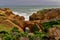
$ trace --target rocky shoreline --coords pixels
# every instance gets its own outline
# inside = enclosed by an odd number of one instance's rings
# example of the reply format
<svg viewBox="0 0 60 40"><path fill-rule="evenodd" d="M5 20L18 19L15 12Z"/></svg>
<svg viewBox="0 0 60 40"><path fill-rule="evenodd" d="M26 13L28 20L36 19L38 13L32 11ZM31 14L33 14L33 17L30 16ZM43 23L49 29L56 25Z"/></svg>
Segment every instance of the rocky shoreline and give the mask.
<svg viewBox="0 0 60 40"><path fill-rule="evenodd" d="M44 32L44 29L45 27L42 25L43 24L45 25L46 24L48 27L50 23L52 26L54 26L54 27L52 27L48 29L49 32L48 33L49 33L49 37L51 37L51 38L56 38L56 40L57 40L57 37L60 37L59 31L60 32L60 29L59 28L60 28L60 25L55 25L57 23L60 24L57 22L57 20L60 20L60 8L45 9L38 11L36 13L34 13L33 14L29 16L29 21L25 21L25 19L24 16L15 15L10 8L4 8L2 9L2 8L0 8L0 24L4 24L10 27L10 28L12 28L12 26L16 26L19 29L19 31L21 31L21 32L28 32L28 33L32 33L36 31L38 31L38 32ZM47 24L45 22L47 22ZM34 26L36 26L35 28ZM52 36L54 36L52 37ZM60 21L59 21L60 22ZM56 23L55 22L56 22ZM5 24L6 23L6 24ZM54 26L55 25L55 26ZM50 40L50 39L49 40ZM52 40L52 39L51 40Z"/></svg>

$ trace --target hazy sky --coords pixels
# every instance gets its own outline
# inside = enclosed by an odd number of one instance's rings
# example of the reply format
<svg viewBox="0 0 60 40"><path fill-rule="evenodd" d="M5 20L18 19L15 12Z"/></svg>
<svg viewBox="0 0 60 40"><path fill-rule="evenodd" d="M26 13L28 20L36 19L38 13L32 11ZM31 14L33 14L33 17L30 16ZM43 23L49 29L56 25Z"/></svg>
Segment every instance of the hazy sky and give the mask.
<svg viewBox="0 0 60 40"><path fill-rule="evenodd" d="M0 6L3 5L3 6L6 5L60 5L60 0L0 0Z"/></svg>

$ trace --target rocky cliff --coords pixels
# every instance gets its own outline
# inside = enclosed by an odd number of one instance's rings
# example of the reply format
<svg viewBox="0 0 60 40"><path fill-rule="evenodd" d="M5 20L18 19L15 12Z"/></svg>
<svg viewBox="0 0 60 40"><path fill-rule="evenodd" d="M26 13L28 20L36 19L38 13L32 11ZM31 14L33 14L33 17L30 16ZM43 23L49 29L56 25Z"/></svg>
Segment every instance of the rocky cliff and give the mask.
<svg viewBox="0 0 60 40"><path fill-rule="evenodd" d="M33 21L34 23L37 23L40 28L38 28L41 29L42 31L47 31L47 30L46 30L47 28L49 28L48 31L49 34L48 34L50 36L50 38L55 38L57 40L59 39L60 36L60 32L59 31L60 31L60 24L58 24L57 22L60 22L56 20L60 20L60 8L44 9L36 12L36 13L34 13L31 16L29 16L29 21ZM44 23L43 25L45 25L45 27L40 24ZM50 24L54 24L54 25L50 25ZM55 23L54 21L56 21ZM49 24L48 22L50 22ZM51 27L50 29L49 27ZM51 21L53 21L51 22ZM54 26L54 25L56 25ZM45 28L46 27L46 29ZM40 32L42 32L40 31ZM45 29L45 30L44 29ZM50 40L50 39L49 39ZM52 39L51 40L52 40Z"/></svg>
<svg viewBox="0 0 60 40"><path fill-rule="evenodd" d="M37 20L50 20L55 18L56 19L60 17L60 8L55 8L57 9L51 8L53 9L45 9L38 11L37 12L32 14L29 18L30 21Z"/></svg>
<svg viewBox="0 0 60 40"><path fill-rule="evenodd" d="M0 27L1 31L3 27L3 31L4 30L8 31L7 30L9 31L11 28L15 27L19 28L20 31L24 32L28 31L30 34L30 32L34 33L36 31L41 32L45 32L48 33L49 37L55 38L57 39L57 37L60 37L60 8L55 8L49 9L45 9L38 11L35 13L34 13L30 16L29 17L29 21L25 21L25 20L24 16L16 15L13 13L11 9L7 8L2 8L4 9L0 8L0 26L4 26L2 27ZM48 31L49 32L47 32L47 31ZM53 36L54 37L52 37L52 36Z"/></svg>
<svg viewBox="0 0 60 40"><path fill-rule="evenodd" d="M23 31L22 26L23 28L23 21L26 19L22 16L16 15L12 12L12 10L8 8L2 8L4 9L0 8L0 22L1 20L4 24L5 22L2 21L8 20L10 21L6 22L6 26L8 24L9 25L8 28L9 26L13 25L19 28L19 30ZM10 24L11 24L12 25L10 25Z"/></svg>

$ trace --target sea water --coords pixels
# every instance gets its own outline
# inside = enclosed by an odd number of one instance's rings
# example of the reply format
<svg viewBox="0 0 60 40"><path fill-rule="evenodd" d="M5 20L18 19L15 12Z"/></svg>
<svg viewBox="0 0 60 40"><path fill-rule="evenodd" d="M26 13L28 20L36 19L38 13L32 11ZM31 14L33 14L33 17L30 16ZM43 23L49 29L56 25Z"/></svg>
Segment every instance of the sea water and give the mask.
<svg viewBox="0 0 60 40"><path fill-rule="evenodd" d="M33 14L31 13L34 13L38 11L43 9L54 8L59 8L59 6L0 6L2 8L8 8L12 9L13 13L17 15L24 16L25 18L25 20L29 20L29 16Z"/></svg>

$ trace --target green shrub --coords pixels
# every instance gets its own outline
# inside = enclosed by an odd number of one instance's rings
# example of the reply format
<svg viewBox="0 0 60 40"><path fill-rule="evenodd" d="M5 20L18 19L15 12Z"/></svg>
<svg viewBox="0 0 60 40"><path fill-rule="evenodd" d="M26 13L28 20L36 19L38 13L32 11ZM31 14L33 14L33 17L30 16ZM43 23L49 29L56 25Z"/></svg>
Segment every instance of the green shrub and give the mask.
<svg viewBox="0 0 60 40"><path fill-rule="evenodd" d="M11 38L11 35L6 34L2 39L3 40L11 40L12 36Z"/></svg>
<svg viewBox="0 0 60 40"><path fill-rule="evenodd" d="M50 22L44 22L46 23L42 23L42 25L44 28L44 32L48 32L48 29L52 27L52 23L51 25Z"/></svg>
<svg viewBox="0 0 60 40"><path fill-rule="evenodd" d="M48 29L53 27L53 25L60 25L60 20L58 20L54 21L46 22L42 23L43 28L44 26L44 31L47 32L48 32Z"/></svg>
<svg viewBox="0 0 60 40"><path fill-rule="evenodd" d="M60 25L60 20L55 21Z"/></svg>
<svg viewBox="0 0 60 40"><path fill-rule="evenodd" d="M4 31L1 33L4 33L2 37L3 40L16 40L20 38L20 34L21 35L19 30L17 29L19 28L14 27L9 33L8 31L6 35Z"/></svg>
<svg viewBox="0 0 60 40"><path fill-rule="evenodd" d="M26 37L30 39L28 40L34 40L38 39L41 40L39 39L43 40L43 38L46 39L43 37L47 36L47 34L43 32L40 32L35 30L33 34L35 35L30 35L26 32L23 33L18 30L18 28L14 27L13 29L12 27L12 30L3 35L5 36L2 36L2 39L5 40L19 40L21 36L22 37ZM3 33L4 33L4 32L3 31Z"/></svg>

